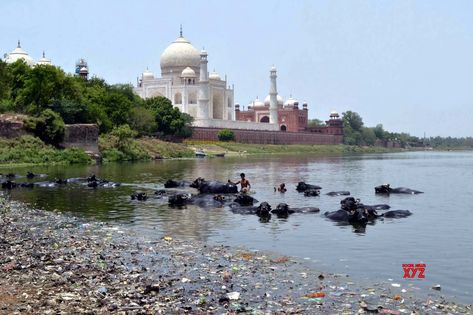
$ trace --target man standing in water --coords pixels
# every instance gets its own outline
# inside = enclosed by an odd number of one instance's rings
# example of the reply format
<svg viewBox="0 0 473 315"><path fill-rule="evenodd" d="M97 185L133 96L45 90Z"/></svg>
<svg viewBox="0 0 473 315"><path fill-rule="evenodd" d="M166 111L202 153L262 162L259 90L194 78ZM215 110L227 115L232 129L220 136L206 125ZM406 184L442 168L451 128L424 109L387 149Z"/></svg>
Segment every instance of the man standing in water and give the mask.
<svg viewBox="0 0 473 315"><path fill-rule="evenodd" d="M245 174L243 173L240 174L241 179L238 182L234 183L236 185L240 184L241 186L240 192L244 193L248 193L251 187L250 182L245 178ZM233 184L229 179L229 181L228 182Z"/></svg>

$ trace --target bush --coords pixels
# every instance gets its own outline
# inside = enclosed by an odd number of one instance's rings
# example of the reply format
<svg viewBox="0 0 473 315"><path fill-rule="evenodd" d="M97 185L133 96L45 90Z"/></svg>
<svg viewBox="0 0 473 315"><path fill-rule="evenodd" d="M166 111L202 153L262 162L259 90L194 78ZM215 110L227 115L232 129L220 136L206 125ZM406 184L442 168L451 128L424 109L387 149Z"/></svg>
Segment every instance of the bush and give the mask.
<svg viewBox="0 0 473 315"><path fill-rule="evenodd" d="M39 139L30 135L26 135L16 139L0 139L0 163L4 164L9 163L24 163L47 164L87 164L92 162L91 158L81 149L73 148L62 150L57 149L44 143Z"/></svg>
<svg viewBox="0 0 473 315"><path fill-rule="evenodd" d="M39 138L46 143L58 146L60 142L62 142L64 135L65 125L60 115L50 109L45 109L39 117L33 117L28 119L25 123L27 130L31 131Z"/></svg>
<svg viewBox="0 0 473 315"><path fill-rule="evenodd" d="M219 140L222 141L234 141L235 139L234 132L231 130L227 129L223 129L219 131L217 135Z"/></svg>

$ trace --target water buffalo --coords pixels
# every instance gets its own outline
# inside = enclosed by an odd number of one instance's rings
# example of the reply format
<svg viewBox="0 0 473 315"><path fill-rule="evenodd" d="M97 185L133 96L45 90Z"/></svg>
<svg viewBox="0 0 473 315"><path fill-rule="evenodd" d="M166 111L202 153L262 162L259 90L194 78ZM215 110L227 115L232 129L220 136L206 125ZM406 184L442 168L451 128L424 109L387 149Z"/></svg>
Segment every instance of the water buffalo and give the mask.
<svg viewBox="0 0 473 315"><path fill-rule="evenodd" d="M122 184L113 182L103 179L97 178L96 175L93 174L87 178L87 186L93 188L102 187L107 188L111 188L120 186Z"/></svg>
<svg viewBox="0 0 473 315"><path fill-rule="evenodd" d="M296 188L297 191L300 192L304 192L309 189L313 189L318 190L322 189L322 187L316 185L308 184L304 182L299 182Z"/></svg>
<svg viewBox="0 0 473 315"><path fill-rule="evenodd" d="M271 211L271 213L275 214L279 217L286 217L290 214L297 213L315 213L320 212L320 209L315 207L309 207L293 208L289 207L286 203L279 203L276 208Z"/></svg>
<svg viewBox="0 0 473 315"><path fill-rule="evenodd" d="M391 188L389 184L384 184L379 186L375 187L375 193L380 194L417 194L424 193L421 191L415 190L403 187Z"/></svg>
<svg viewBox="0 0 473 315"><path fill-rule="evenodd" d="M333 191L328 193L325 195L332 196L349 196L350 194L350 192L348 191Z"/></svg>
<svg viewBox="0 0 473 315"><path fill-rule="evenodd" d="M8 189L10 190L17 187L18 185L14 181L8 180L6 181L1 183L2 188L4 189Z"/></svg>
<svg viewBox="0 0 473 315"><path fill-rule="evenodd" d="M17 177L19 177L19 176L13 173L9 173L5 174L0 174L0 177L3 177L9 179L13 179Z"/></svg>
<svg viewBox="0 0 473 315"><path fill-rule="evenodd" d="M412 212L408 210L390 210L380 215L380 217L389 218L404 218L409 216L412 215Z"/></svg>
<svg viewBox="0 0 473 315"><path fill-rule="evenodd" d="M167 188L171 188L186 187L190 185L190 182L186 181L177 181L169 179L164 183L164 187Z"/></svg>
<svg viewBox="0 0 473 315"><path fill-rule="evenodd" d="M202 178L198 178L195 180L189 186L198 189L200 193L205 194L221 194L238 193L238 189L236 185L231 183L224 183L217 181L206 181L206 180Z"/></svg>
<svg viewBox="0 0 473 315"><path fill-rule="evenodd" d="M320 195L320 191L316 189L308 189L304 191L304 196L308 197L313 196L318 196Z"/></svg>
<svg viewBox="0 0 473 315"><path fill-rule="evenodd" d="M187 205L190 198L189 194L182 193L179 193L169 196L168 203L170 206L175 207L177 206L178 207L182 206Z"/></svg>
<svg viewBox="0 0 473 315"><path fill-rule="evenodd" d="M149 198L148 197L146 192L135 192L130 196L131 198L131 200L145 201Z"/></svg>
<svg viewBox="0 0 473 315"><path fill-rule="evenodd" d="M370 211L383 210L390 209L390 206L386 204L366 205L360 202L360 200L353 197L348 197L340 201L342 211L343 210L350 211L358 209L362 209Z"/></svg>
<svg viewBox="0 0 473 315"><path fill-rule="evenodd" d="M233 213L242 214L255 214L261 217L266 217L270 216L271 210L271 206L266 202L261 202L259 206L241 206L236 203L231 203L230 208Z"/></svg>
<svg viewBox="0 0 473 315"><path fill-rule="evenodd" d="M340 209L340 210L329 212L325 212L324 215L329 219L338 222L354 224L366 224L369 220L367 213L363 210L362 209L358 209L350 211L348 211Z"/></svg>
<svg viewBox="0 0 473 315"><path fill-rule="evenodd" d="M213 208L220 207L227 203L231 203L231 198L228 198L228 196L220 195L215 195L213 196L209 194L205 194L193 195L186 193L176 193L169 196L168 201L169 206L175 206L194 205L198 206L202 208Z"/></svg>
<svg viewBox="0 0 473 315"><path fill-rule="evenodd" d="M254 198L247 194L238 194L234 200L233 201L237 203L241 206L252 206L253 204L258 202L258 200L254 199Z"/></svg>
<svg viewBox="0 0 473 315"><path fill-rule="evenodd" d="M30 171L28 171L26 175L26 176L28 179L32 179L36 177L45 177L48 175L44 174L36 174Z"/></svg>
<svg viewBox="0 0 473 315"><path fill-rule="evenodd" d="M25 182L21 183L17 183L13 181L9 180L6 181L1 183L2 188L10 190L18 187L25 188L32 188L34 187L34 183Z"/></svg>

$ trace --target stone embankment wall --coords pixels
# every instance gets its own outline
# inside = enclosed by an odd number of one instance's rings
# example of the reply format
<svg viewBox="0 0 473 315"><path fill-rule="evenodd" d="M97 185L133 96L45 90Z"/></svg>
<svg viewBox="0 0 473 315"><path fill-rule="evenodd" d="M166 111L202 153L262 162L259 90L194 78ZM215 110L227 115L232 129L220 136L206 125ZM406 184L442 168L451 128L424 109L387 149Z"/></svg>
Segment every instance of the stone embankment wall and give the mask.
<svg viewBox="0 0 473 315"><path fill-rule="evenodd" d="M254 144L306 144L310 145L325 144L341 144L344 136L340 135L318 134L306 132L293 132L273 131L251 130L231 129L234 133L236 142ZM192 140L203 140L218 141L218 136L219 128L213 128L193 127L193 131Z"/></svg>
<svg viewBox="0 0 473 315"><path fill-rule="evenodd" d="M24 121L27 116L23 115L0 114L0 137L7 138L14 138L18 137L27 133L24 129Z"/></svg>
<svg viewBox="0 0 473 315"><path fill-rule="evenodd" d="M402 148L402 144L400 141L394 140L382 140L378 139L375 143L375 146L389 148Z"/></svg>
<svg viewBox="0 0 473 315"><path fill-rule="evenodd" d="M98 142L99 130L98 126L95 124L72 124L70 125L65 125L65 132L63 141L61 145L65 148L77 147L81 148L85 151L95 154L99 154Z"/></svg>

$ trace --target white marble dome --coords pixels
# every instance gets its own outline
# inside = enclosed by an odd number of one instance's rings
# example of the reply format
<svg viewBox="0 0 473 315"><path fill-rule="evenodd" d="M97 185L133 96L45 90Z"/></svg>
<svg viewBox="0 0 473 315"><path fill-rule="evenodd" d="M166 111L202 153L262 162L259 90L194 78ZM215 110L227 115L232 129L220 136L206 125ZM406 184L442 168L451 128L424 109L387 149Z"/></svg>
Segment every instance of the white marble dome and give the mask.
<svg viewBox="0 0 473 315"><path fill-rule="evenodd" d="M182 71L181 76L181 77L186 78L194 78L196 77L196 73L195 72L192 68L188 67L187 67Z"/></svg>
<svg viewBox="0 0 473 315"><path fill-rule="evenodd" d="M263 107L264 105L264 103L257 97L254 101L249 104L248 106L259 107Z"/></svg>
<svg viewBox="0 0 473 315"><path fill-rule="evenodd" d="M183 69L187 67L193 67L198 68L200 65L200 53L188 40L183 37L179 37L165 49L161 56L160 60L160 64L162 72L169 72L174 69Z"/></svg>
<svg viewBox="0 0 473 315"><path fill-rule="evenodd" d="M42 59L41 57L36 64L39 65L52 65L52 64L51 60L45 57L45 52L43 51Z"/></svg>
<svg viewBox="0 0 473 315"><path fill-rule="evenodd" d="M221 80L221 79L218 73L214 70L213 72L209 74L209 79L212 80Z"/></svg>
<svg viewBox="0 0 473 315"><path fill-rule="evenodd" d="M291 97L289 98L288 98L284 104L284 106L292 107L297 102L298 104L298 100L295 99Z"/></svg>
<svg viewBox="0 0 473 315"><path fill-rule="evenodd" d="M147 67L147 69L143 71L142 76L142 80L145 80L154 79L154 75Z"/></svg>
<svg viewBox="0 0 473 315"><path fill-rule="evenodd" d="M7 63L13 63L17 61L18 60L24 60L28 66L33 66L35 63L33 59L26 51L21 48L20 41L18 41L18 46L10 53L6 56L5 61Z"/></svg>
<svg viewBox="0 0 473 315"><path fill-rule="evenodd" d="M277 95L277 104L282 106L284 102L282 97L279 95ZM270 106L270 95L267 95L265 99L264 100L264 105L269 106Z"/></svg>

